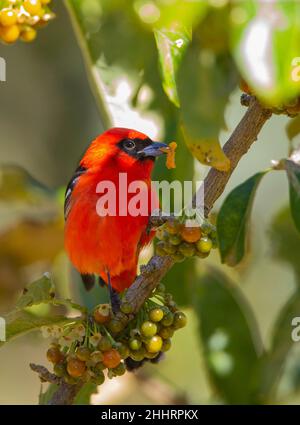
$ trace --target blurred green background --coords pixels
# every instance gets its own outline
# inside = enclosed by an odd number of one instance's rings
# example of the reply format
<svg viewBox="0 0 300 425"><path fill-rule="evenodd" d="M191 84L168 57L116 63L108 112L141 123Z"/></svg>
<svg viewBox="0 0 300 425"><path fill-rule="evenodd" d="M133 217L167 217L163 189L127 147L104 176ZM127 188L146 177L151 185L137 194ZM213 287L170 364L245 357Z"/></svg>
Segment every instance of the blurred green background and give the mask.
<svg viewBox="0 0 300 425"><path fill-rule="evenodd" d="M57 1L54 6L57 17L47 28L41 31L34 43L0 47L0 54L7 62L7 82L1 82L0 125L1 130L0 213L0 314L9 311L24 285L47 271L52 271L59 293L90 304L100 302L101 292L85 297L75 274L71 270L63 250L62 193L82 153L91 140L105 129L106 118L98 112L97 103L91 92L81 53L67 12L62 3ZM168 99L162 88L159 71L159 60L153 36L146 24L135 15L136 8L153 2L105 2L87 0L71 2L80 16L79 25L89 27L88 45L91 49L91 57L108 89L105 95L115 125L134 127L149 133L150 137L179 141L177 168L172 176L160 162L155 175L160 178L192 178L195 169L198 178L203 178L208 168L195 162L184 143L179 124L180 119L189 121L194 112L179 114L178 110ZM207 403L240 402L239 396L224 394L226 385L221 384L221 392L210 372L227 375L228 357L220 355L213 357L207 354L207 340L199 334L199 316L191 306L191 300L202 288L199 280L204 270L203 260L189 261L175 267L166 279L178 302L183 305L189 317L189 325L175 336L173 347L159 366L148 366L138 375L128 374L103 386L94 402L109 403ZM233 269L220 265L219 253L214 253L204 263L220 268L234 283L253 311L265 347L269 349L277 317L297 287L300 256L299 237L285 208L288 202L287 180L284 172L265 176L255 199L251 228L251 251L243 264ZM36 404L40 387L39 379L29 369L29 362L45 364L46 343L39 334L30 334L2 347L0 351L0 404ZM179 99L186 106L189 101L187 82L202 102L212 98L212 108L224 112L227 129L218 120L220 115L201 118L208 121L204 137L221 131L221 143L225 142L245 111L239 102L240 93L235 76L221 80L224 91L215 92L216 83L213 79L209 90L210 71L200 66L194 78L208 73L208 78L198 84L193 80L187 61L179 85ZM240 163L215 209L217 211L225 197L233 188L253 174L270 166L270 161L287 156L289 143L285 130L288 117L274 115L263 129L258 140ZM218 14L223 11L221 2L211 2L212 12L217 14L215 40L212 36L210 16L199 24L185 60L193 60L193 49L197 48L208 63L212 54L227 57L228 45L217 44L223 37L223 22ZM276 391L267 402L298 403L300 383L299 346L296 342L287 348L283 373ZM225 321L229 313L214 297L209 304L209 315ZM277 373L277 366L273 357L268 363L271 375ZM242 338L239 346L241 362L245 355ZM51 190L36 184L22 169ZM287 322L284 329L288 339L292 329ZM36 314L45 314L43 309L37 309ZM232 64L232 75L238 73ZM252 314L246 315L247 320L252 321ZM246 402L257 399L249 397Z"/></svg>

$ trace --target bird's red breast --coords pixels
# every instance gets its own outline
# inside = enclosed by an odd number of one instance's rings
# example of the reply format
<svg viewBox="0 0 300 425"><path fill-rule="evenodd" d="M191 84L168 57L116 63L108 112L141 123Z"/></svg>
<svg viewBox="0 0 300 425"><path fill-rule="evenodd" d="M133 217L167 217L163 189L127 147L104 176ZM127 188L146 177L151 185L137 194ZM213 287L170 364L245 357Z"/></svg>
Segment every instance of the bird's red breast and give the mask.
<svg viewBox="0 0 300 425"><path fill-rule="evenodd" d="M133 130L121 128L114 128L102 134L93 141L84 155L66 191L65 214L66 218L65 231L65 247L72 263L81 274L95 274L101 276L107 283L107 271L109 271L113 288L120 292L130 286L136 276L138 257L141 249L153 239L154 232L147 233L148 220L152 210L158 207L158 201L151 188L151 174L154 164L151 145L157 145L145 135ZM120 173L126 174L127 184L136 181L144 182L144 195L147 200L147 207L146 214L134 216L130 214L124 216L120 214L118 201L120 194L124 195L124 188L120 184ZM98 183L111 181L115 188L116 200L116 215L100 216L97 210L97 204L101 195L97 191ZM134 197L136 193L127 193L127 205Z"/></svg>

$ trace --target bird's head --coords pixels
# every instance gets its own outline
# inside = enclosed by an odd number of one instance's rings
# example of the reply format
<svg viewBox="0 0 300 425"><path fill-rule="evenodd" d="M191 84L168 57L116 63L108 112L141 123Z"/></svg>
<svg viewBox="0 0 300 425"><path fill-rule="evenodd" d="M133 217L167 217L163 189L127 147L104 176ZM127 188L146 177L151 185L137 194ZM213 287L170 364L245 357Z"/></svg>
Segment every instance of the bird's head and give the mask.
<svg viewBox="0 0 300 425"><path fill-rule="evenodd" d="M150 173L153 167L155 158L163 154L161 148L167 147L166 144L152 141L149 137L142 133L131 129L123 128L113 128L99 135L91 144L87 150L80 164L83 167L88 168L102 166L104 162L114 161L120 170L124 170L125 171L133 167L136 168L147 169Z"/></svg>

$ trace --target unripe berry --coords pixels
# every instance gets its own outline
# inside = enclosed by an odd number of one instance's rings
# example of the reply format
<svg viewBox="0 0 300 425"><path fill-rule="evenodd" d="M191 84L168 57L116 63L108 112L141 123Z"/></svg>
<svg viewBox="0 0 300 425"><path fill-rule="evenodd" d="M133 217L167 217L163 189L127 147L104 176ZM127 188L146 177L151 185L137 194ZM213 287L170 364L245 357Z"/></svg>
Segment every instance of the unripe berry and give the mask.
<svg viewBox="0 0 300 425"><path fill-rule="evenodd" d="M100 340L98 346L99 350L101 350L103 352L110 350L112 348L112 344L110 340L107 336L103 336Z"/></svg>
<svg viewBox="0 0 300 425"><path fill-rule="evenodd" d="M179 311L177 311L174 315L174 319L173 326L175 329L179 329L185 326L186 326L187 322L187 318L185 314L183 312Z"/></svg>
<svg viewBox="0 0 300 425"><path fill-rule="evenodd" d="M155 251L156 255L162 256L166 256L167 254L164 248L165 248L165 242L163 241L161 241L157 243L155 247Z"/></svg>
<svg viewBox="0 0 300 425"><path fill-rule="evenodd" d="M192 257L195 253L195 249L194 245L193 245L189 243L183 242L179 247L179 251L186 257Z"/></svg>
<svg viewBox="0 0 300 425"><path fill-rule="evenodd" d="M91 381L97 385L101 385L103 384L105 380L105 376L103 372L101 371L97 371L97 373L93 376L91 380L93 380Z"/></svg>
<svg viewBox="0 0 300 425"><path fill-rule="evenodd" d="M169 312L164 316L164 317L161 322L162 325L167 327L171 325L172 325L174 318L174 317L173 313Z"/></svg>
<svg viewBox="0 0 300 425"><path fill-rule="evenodd" d="M169 351L171 347L172 343L171 344L171 340L169 337L167 340L166 338L163 342L161 350L163 352Z"/></svg>
<svg viewBox="0 0 300 425"><path fill-rule="evenodd" d="M120 307L121 312L125 314L129 314L132 313L133 309L131 305L129 303L125 302L126 303L122 303Z"/></svg>
<svg viewBox="0 0 300 425"><path fill-rule="evenodd" d="M150 321L145 321L141 326L141 331L142 335L146 337L150 337L154 336L157 332L157 325L154 323Z"/></svg>
<svg viewBox="0 0 300 425"><path fill-rule="evenodd" d="M130 349L134 351L138 351L141 347L142 346L142 342L139 340L134 338L129 341L129 345Z"/></svg>
<svg viewBox="0 0 300 425"><path fill-rule="evenodd" d="M113 369L113 373L117 376L121 376L125 374L126 370L125 364L122 361L118 366Z"/></svg>
<svg viewBox="0 0 300 425"><path fill-rule="evenodd" d="M175 246L177 246L181 243L182 239L180 235L174 234L176 235L170 235L168 239L169 243Z"/></svg>
<svg viewBox="0 0 300 425"><path fill-rule="evenodd" d="M89 348L87 347L79 347L76 349L76 353L75 353L77 358L82 361L88 361L90 358L91 353Z"/></svg>
<svg viewBox="0 0 300 425"><path fill-rule="evenodd" d="M120 343L117 348L117 349L119 352L122 358L122 359L126 359L129 355L129 350L128 346L122 343Z"/></svg>
<svg viewBox="0 0 300 425"><path fill-rule="evenodd" d="M171 258L175 261L173 262L179 263L183 262L185 260L185 256L179 251L171 255Z"/></svg>
<svg viewBox="0 0 300 425"><path fill-rule="evenodd" d="M159 332L159 336L160 336L164 339L168 339L172 337L174 333L174 329L171 327L166 327L162 328Z"/></svg>
<svg viewBox="0 0 300 425"><path fill-rule="evenodd" d="M205 236L206 237L203 237L197 242L196 247L197 245L197 250L202 253L208 253L211 251L212 247L212 240L209 238Z"/></svg>
<svg viewBox="0 0 300 425"><path fill-rule="evenodd" d="M169 219L165 224L164 226L166 231L170 234L174 235L178 233L179 233L180 227L181 229L181 224L175 219Z"/></svg>
<svg viewBox="0 0 300 425"><path fill-rule="evenodd" d="M153 322L157 322L161 321L164 316L164 313L162 309L160 308L153 308L149 313L149 317Z"/></svg>
<svg viewBox="0 0 300 425"><path fill-rule="evenodd" d="M161 350L163 342L162 338L160 336L156 335L155 335L148 341L147 341L145 345L148 352L153 353L157 353Z"/></svg>

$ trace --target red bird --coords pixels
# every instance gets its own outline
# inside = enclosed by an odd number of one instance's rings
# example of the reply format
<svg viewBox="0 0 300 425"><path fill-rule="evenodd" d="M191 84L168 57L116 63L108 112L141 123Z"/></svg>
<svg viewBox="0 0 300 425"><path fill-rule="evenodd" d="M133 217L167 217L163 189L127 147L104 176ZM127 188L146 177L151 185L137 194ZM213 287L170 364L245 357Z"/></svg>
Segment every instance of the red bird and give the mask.
<svg viewBox="0 0 300 425"><path fill-rule="evenodd" d="M117 292L121 292L132 284L136 276L138 259L141 249L150 242L154 235L153 231L148 234L147 229L149 217L154 208L150 201L153 194L151 187L151 175L155 158L163 153L160 148L168 146L163 143L154 142L144 134L134 130L123 128L114 128L105 132L96 138L87 149L67 188L65 198L65 247L72 263L81 274L87 289L93 286L96 276L109 285ZM97 210L97 203L100 196L97 192L98 183L109 181L115 184L117 205L120 192L119 173L126 173L128 185L134 181L141 181L146 183L148 203L146 214L134 216L129 214L121 215L118 207L115 215L100 216ZM128 193L127 200L128 205L136 193Z"/></svg>

